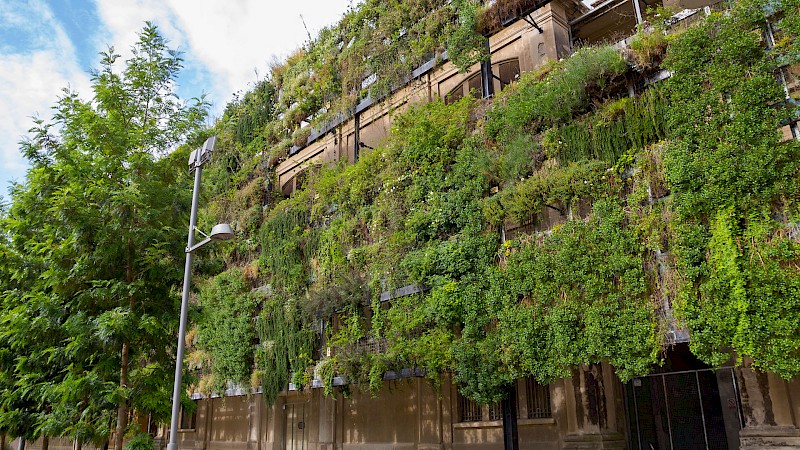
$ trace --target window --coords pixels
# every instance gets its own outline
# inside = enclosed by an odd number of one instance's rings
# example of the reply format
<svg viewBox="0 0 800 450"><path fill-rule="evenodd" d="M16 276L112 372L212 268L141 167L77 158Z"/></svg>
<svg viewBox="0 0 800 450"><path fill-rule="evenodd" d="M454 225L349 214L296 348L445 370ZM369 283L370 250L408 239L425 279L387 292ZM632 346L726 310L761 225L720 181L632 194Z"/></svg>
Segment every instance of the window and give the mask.
<svg viewBox="0 0 800 450"><path fill-rule="evenodd" d="M455 103L466 95L472 95L478 98L481 96L482 89L480 72L477 72L451 90L445 97L445 103L450 104Z"/></svg>
<svg viewBox="0 0 800 450"><path fill-rule="evenodd" d="M500 402L488 405L489 419L493 421L496 420L502 420L503 416L502 407Z"/></svg>
<svg viewBox="0 0 800 450"><path fill-rule="evenodd" d="M499 74L498 76L500 83L500 90L504 89L507 85L516 80L519 76L520 72L520 68L518 59L512 59L500 63L497 70Z"/></svg>
<svg viewBox="0 0 800 450"><path fill-rule="evenodd" d="M552 412L549 385L541 385L532 378L526 378L527 413L528 419L552 418Z"/></svg>
<svg viewBox="0 0 800 450"><path fill-rule="evenodd" d="M482 82L480 72L479 72L469 78L465 83L466 87L466 93L475 96L476 98L480 98L482 94Z"/></svg>
<svg viewBox="0 0 800 450"><path fill-rule="evenodd" d="M500 62L492 67L493 82L495 90L501 90L519 77L520 71L519 60L515 58ZM476 72L464 81L452 89L449 93L445 95L445 104L451 104L461 99L466 95L472 95L479 99L482 94L482 87L481 72Z"/></svg>
<svg viewBox="0 0 800 450"><path fill-rule="evenodd" d="M459 416L460 422L473 422L482 420L482 407L477 403L465 397L459 392L457 394L458 400Z"/></svg>
<svg viewBox="0 0 800 450"><path fill-rule="evenodd" d="M468 422L495 421L502 420L503 415L501 402L485 405L481 405L465 397L459 391L457 394L458 399L459 419L460 422Z"/></svg>
<svg viewBox="0 0 800 450"><path fill-rule="evenodd" d="M192 430L196 429L196 418L197 402L195 401L191 413L183 406L181 406L180 423L180 429L185 430Z"/></svg>

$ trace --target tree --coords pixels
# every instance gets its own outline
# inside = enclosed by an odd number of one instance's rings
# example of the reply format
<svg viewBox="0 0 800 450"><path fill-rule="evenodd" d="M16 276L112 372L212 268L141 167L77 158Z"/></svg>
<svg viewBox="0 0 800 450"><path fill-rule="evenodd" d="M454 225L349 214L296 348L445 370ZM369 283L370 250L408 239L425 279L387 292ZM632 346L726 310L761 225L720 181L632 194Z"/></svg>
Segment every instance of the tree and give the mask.
<svg viewBox="0 0 800 450"><path fill-rule="evenodd" d="M181 142L199 143L208 105L203 98L183 103L175 93L175 80L182 66L180 54L170 49L155 25L147 22L122 69L117 69L120 56L111 47L102 54L100 69L92 74L93 100L87 101L69 89L57 100L53 121L36 120L31 137L20 145L31 166L24 183L13 187L11 203L4 226L14 253L23 260L11 276L21 285L3 292L0 319L9 332L0 334L0 356L4 349L15 348L13 359L0 369L11 376L10 397L34 402L26 406L34 421L22 422L14 418L16 404L0 403L0 428L5 416L12 423L27 423L30 436L67 435L82 442L106 440L115 427L114 449L121 450L130 408L164 419L169 413L170 384L179 304L177 289L182 274L183 242L190 198L190 184L185 178L186 146L170 154Z"/></svg>

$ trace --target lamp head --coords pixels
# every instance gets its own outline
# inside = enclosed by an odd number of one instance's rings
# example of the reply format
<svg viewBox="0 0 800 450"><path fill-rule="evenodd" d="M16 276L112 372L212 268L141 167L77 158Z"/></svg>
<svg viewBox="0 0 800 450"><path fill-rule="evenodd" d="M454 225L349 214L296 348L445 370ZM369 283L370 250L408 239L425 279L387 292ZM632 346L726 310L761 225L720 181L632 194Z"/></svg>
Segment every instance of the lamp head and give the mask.
<svg viewBox="0 0 800 450"><path fill-rule="evenodd" d="M210 136L204 143L200 150L201 151L201 155L209 155L210 157L211 152L213 152L215 146L216 136Z"/></svg>
<svg viewBox="0 0 800 450"><path fill-rule="evenodd" d="M234 233L230 225L222 223L224 224L218 224L213 227L209 235L209 238L214 241L220 241L229 240L234 237Z"/></svg>
<svg viewBox="0 0 800 450"><path fill-rule="evenodd" d="M211 136L205 141L201 147L191 152L189 159L189 166L193 168L200 166L204 164L210 160L211 154L214 149L216 140L216 136Z"/></svg>

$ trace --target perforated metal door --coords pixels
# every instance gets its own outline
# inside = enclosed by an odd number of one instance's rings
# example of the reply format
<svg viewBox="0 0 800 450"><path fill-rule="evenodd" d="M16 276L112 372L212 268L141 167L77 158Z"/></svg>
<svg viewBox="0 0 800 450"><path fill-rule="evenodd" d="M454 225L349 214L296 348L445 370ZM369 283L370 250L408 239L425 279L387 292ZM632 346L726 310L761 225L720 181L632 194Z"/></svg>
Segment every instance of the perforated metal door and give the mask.
<svg viewBox="0 0 800 450"><path fill-rule="evenodd" d="M700 370L660 374L637 378L628 383L625 387L629 426L629 444L631 449L648 450L704 449L711 450L738 450L738 433L742 426L738 390L732 367L716 370Z"/></svg>

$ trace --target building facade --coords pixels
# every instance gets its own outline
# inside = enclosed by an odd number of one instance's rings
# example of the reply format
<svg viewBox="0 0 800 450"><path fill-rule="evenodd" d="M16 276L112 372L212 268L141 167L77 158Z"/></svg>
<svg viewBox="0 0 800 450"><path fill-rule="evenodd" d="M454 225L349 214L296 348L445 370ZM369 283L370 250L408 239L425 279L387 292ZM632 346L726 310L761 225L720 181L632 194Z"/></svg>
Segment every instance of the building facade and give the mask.
<svg viewBox="0 0 800 450"><path fill-rule="evenodd" d="M677 329L663 366L654 374L622 383L607 363L574 368L572 376L543 387L532 380L518 380L507 401L493 405L478 405L461 396L451 380L446 378L435 387L416 373L387 373L385 384L377 398L355 386L339 385L334 396L325 396L319 385L301 391L287 390L273 407L265 406L258 392L229 391L225 396L207 397L195 394L198 409L184 420L179 440L183 449L433 449L522 448L551 449L725 449L800 448L800 381L788 382L775 375L753 371L746 364L712 370L689 353L686 334ZM557 60L568 55L578 45L614 41L621 47L643 21L643 10L654 5L638 0L597 1L590 7L574 0L552 0L529 10L520 10L488 39L492 60L461 74L451 63L423 65L414 71L409 82L383 101L363 100L352 116L340 120L323 129L312 130L305 145L293 147L288 158L276 167L281 191L288 196L303 183L303 173L320 164L358 160L359 152L380 146L391 128L391 114L415 103L441 98L448 102L470 95L492 96L523 73L533 71L547 60ZM678 22L689 23L721 5L688 2L665 5L685 9L676 16ZM782 75L787 94L798 92L798 83L789 70ZM781 129L786 139L798 138L797 123L788 123ZM670 74L658 73L644 82L653 83ZM642 79L630 84L631 94L641 87Z"/></svg>
<svg viewBox="0 0 800 450"><path fill-rule="evenodd" d="M182 415L178 441L181 449L263 450L269 449L372 450L494 449L513 448L548 449L800 449L800 380L786 381L777 375L750 370L748 362L711 369L689 353L686 334L677 329L663 366L653 374L622 383L607 362L574 368L571 376L543 386L530 379L517 380L505 402L481 406L460 395L457 386L447 376L436 387L414 370L387 374L379 396L339 379L333 395L326 396L319 382L303 390L286 390L272 407L265 404L260 393L233 389L220 396L193 395L196 411ZM380 101L367 98L356 107L353 115L311 132L304 145L294 147L276 169L279 190L289 197L304 181L304 175L318 165L359 159L359 153L381 145L390 132L392 114L413 104L441 98L448 102L477 93L485 97L500 91L524 72L532 72L546 61L563 59L578 45L617 41L621 47L643 21L643 11L652 5L641 0L600 0L589 7L576 0L555 0L533 4L536 8L520 9L489 37L490 61L460 73L451 63L422 65L413 72L408 83ZM686 1L672 5L685 9L675 17L686 23L699 19L715 5ZM780 73L788 98L800 89L796 68ZM141 426L153 432L161 449L168 442L167 428L150 427L144 419ZM631 81L631 93L670 74L658 73L648 79ZM785 139L800 138L796 122L787 122L782 130ZM73 448L70 443L52 441L50 449ZM559 222L556 217L542 221L545 225ZM28 447L41 448L39 442Z"/></svg>

